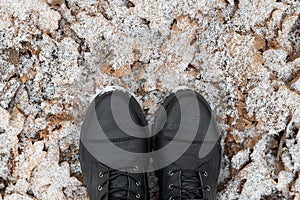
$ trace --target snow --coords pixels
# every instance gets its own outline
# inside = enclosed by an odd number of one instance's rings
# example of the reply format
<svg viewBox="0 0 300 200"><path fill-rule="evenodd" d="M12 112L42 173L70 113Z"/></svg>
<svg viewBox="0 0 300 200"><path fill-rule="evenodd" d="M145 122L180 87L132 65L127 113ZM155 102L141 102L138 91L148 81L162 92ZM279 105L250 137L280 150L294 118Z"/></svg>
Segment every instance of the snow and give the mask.
<svg viewBox="0 0 300 200"><path fill-rule="evenodd" d="M79 132L85 113L92 99L103 92L115 89L127 91L136 98L143 108L149 124L153 123L153 115L165 97L173 91L187 87L200 92L208 101L217 118L222 134L223 162L219 183L218 199L268 199L273 197L277 199L300 199L299 183L300 153L300 92L299 23L300 5L298 1L284 0L250 1L246 0L234 1L213 0L159 1L150 0L136 1L111 0L107 1L51 0L44 1L2 0L0 4L0 94L0 199L77 199L84 200L88 199L79 164L78 148ZM151 199L157 199L156 179L151 175Z"/></svg>

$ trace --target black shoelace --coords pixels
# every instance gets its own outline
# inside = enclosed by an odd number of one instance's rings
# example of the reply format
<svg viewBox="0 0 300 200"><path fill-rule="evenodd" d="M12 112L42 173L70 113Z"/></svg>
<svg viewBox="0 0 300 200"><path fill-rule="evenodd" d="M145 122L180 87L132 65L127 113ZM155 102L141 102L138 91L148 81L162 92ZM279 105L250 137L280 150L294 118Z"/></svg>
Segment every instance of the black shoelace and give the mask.
<svg viewBox="0 0 300 200"><path fill-rule="evenodd" d="M191 184L192 186L193 187L181 186L180 186L172 184L169 185L169 189L176 189L180 191L181 191L179 196L173 196L169 198L169 200L184 199L193 199L210 200L208 199L203 197L203 190L205 190L210 191L210 187L208 185L206 186L201 186L198 174L199 173L206 177L208 176L208 172L197 169L176 169L169 172L169 175L172 176L173 174L181 172L182 180L182 184L183 182L186 184ZM194 185L199 185L199 187L194 187Z"/></svg>
<svg viewBox="0 0 300 200"><path fill-rule="evenodd" d="M106 197L117 193L122 194L122 192L126 192L124 194L124 196L116 197L112 198L115 200L134 200L144 198L141 194L127 187L123 187L110 185L108 191L107 191L101 196L100 200L102 200ZM109 178L105 180L102 184L98 186L98 191L100 191L102 190L104 185L107 184L111 183L112 181L116 180L121 177L129 178L135 182L136 186L140 187L141 186L141 182L137 180L128 172L125 172L114 169L108 169L104 171L102 171L97 175L101 178L104 176L102 175L109 173ZM121 169L126 169L131 168L136 171L137 171L137 167L125 167ZM135 198L129 197L128 193L129 194L133 194Z"/></svg>

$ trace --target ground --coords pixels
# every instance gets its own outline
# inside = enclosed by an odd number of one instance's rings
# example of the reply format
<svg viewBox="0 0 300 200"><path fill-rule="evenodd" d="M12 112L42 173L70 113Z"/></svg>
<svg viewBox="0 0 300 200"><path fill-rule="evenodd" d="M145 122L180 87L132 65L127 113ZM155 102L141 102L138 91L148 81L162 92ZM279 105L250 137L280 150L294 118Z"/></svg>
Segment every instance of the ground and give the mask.
<svg viewBox="0 0 300 200"><path fill-rule="evenodd" d="M171 91L178 86L184 85L194 89L202 94L210 104L215 114L222 133L223 160L218 189L218 199L243 199L247 200L268 199L300 199L300 4L299 0L174 0L168 1L144 0L0 0L0 163L0 200L29 200L33 199L46 200L58 199L87 200L88 196L83 181L78 158L78 144L80 129L84 115L92 96L103 87L112 85L121 86L136 95L151 125L156 108ZM152 176L150 181L152 200L157 198L156 178Z"/></svg>

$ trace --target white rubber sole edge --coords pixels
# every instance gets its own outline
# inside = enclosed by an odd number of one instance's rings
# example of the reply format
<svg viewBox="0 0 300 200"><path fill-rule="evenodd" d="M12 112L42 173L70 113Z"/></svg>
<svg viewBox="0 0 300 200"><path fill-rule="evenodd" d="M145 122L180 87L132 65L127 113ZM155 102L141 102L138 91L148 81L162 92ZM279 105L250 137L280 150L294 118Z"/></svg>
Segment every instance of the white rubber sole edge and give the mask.
<svg viewBox="0 0 300 200"><path fill-rule="evenodd" d="M90 99L90 103L98 96L102 95L108 92L115 91L121 91L129 94L135 98L136 100L138 99L135 94L134 94L130 92L124 88L119 86L106 86L103 88L98 88L95 93Z"/></svg>

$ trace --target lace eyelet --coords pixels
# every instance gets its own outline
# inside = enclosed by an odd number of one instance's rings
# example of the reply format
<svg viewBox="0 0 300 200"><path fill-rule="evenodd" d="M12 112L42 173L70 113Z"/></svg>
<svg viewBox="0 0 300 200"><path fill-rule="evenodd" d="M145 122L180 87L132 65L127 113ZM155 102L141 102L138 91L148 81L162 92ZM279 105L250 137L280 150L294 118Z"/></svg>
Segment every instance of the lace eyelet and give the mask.
<svg viewBox="0 0 300 200"><path fill-rule="evenodd" d="M174 200L172 196L168 198L170 199L168 200Z"/></svg>
<svg viewBox="0 0 300 200"><path fill-rule="evenodd" d="M139 170L138 166L134 166L133 169L134 171L138 171Z"/></svg>
<svg viewBox="0 0 300 200"><path fill-rule="evenodd" d="M172 170L170 171L169 172L169 176L173 176L174 174Z"/></svg>
<svg viewBox="0 0 300 200"><path fill-rule="evenodd" d="M139 181L137 181L136 184L136 186L139 186L137 187L141 186L141 182Z"/></svg>
<svg viewBox="0 0 300 200"><path fill-rule="evenodd" d="M101 178L103 177L103 172L99 172L98 176Z"/></svg>
<svg viewBox="0 0 300 200"><path fill-rule="evenodd" d="M139 199L141 198L141 195L140 194L136 194L136 198Z"/></svg>
<svg viewBox="0 0 300 200"><path fill-rule="evenodd" d="M169 188L171 191L174 187L173 186L173 184L169 184Z"/></svg>
<svg viewBox="0 0 300 200"><path fill-rule="evenodd" d="M97 191L101 191L103 188L100 184L97 189L99 190Z"/></svg>
<svg viewBox="0 0 300 200"><path fill-rule="evenodd" d="M210 191L210 188L208 184L206 190L209 191Z"/></svg>
<svg viewBox="0 0 300 200"><path fill-rule="evenodd" d="M207 170L206 172L205 170L203 174L206 178L208 175Z"/></svg>

